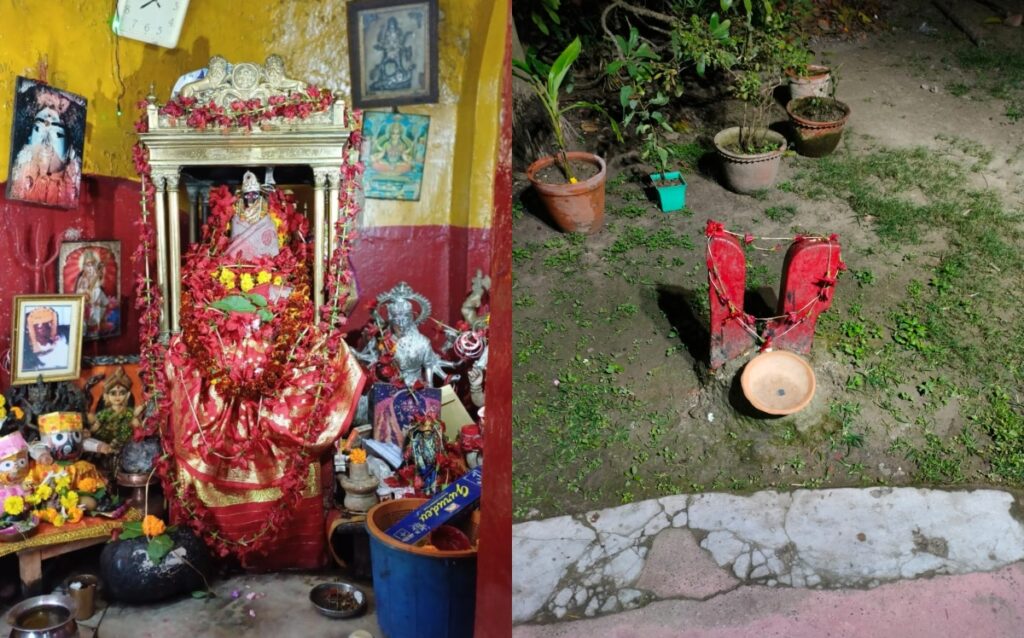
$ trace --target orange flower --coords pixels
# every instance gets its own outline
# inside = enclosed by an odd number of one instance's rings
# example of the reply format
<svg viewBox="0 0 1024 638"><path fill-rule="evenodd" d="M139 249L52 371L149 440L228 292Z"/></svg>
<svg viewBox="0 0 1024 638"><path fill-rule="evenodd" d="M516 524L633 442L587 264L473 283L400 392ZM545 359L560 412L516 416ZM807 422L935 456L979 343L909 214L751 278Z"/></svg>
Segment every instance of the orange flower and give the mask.
<svg viewBox="0 0 1024 638"><path fill-rule="evenodd" d="M366 451L362 449L353 449L350 455L350 460L352 464L362 464L366 463L367 455Z"/></svg>
<svg viewBox="0 0 1024 638"><path fill-rule="evenodd" d="M80 521L84 514L83 510L76 507L71 509L69 515L68 522L72 523L76 523Z"/></svg>
<svg viewBox="0 0 1024 638"><path fill-rule="evenodd" d="M142 525L142 531L149 539L164 533L166 529L164 522L159 518L152 515L147 515L144 519Z"/></svg>
<svg viewBox="0 0 1024 638"><path fill-rule="evenodd" d="M77 482L77 490L84 493L91 494L95 492L98 487L98 481L92 477L84 477Z"/></svg>
<svg viewBox="0 0 1024 638"><path fill-rule="evenodd" d="M22 409L18 406L14 406L11 411L13 415L16 420L20 420L24 417L24 413Z"/></svg>

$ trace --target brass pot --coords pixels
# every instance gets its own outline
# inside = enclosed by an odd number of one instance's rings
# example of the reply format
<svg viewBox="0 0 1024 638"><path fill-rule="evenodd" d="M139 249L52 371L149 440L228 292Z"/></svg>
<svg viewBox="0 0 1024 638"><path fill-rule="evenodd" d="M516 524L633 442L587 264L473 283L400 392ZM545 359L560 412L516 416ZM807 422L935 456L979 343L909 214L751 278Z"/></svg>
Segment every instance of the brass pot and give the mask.
<svg viewBox="0 0 1024 638"><path fill-rule="evenodd" d="M76 611L75 603L67 596L50 594L27 599L16 605L8 612L7 622L12 627L9 638L77 638L79 634L75 619Z"/></svg>

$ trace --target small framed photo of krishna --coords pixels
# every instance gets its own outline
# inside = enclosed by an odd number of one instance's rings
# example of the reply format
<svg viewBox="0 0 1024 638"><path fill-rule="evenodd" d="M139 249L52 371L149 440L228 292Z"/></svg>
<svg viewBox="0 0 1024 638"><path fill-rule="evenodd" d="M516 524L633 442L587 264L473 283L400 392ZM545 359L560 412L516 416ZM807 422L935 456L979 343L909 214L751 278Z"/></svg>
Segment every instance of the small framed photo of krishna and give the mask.
<svg viewBox="0 0 1024 638"><path fill-rule="evenodd" d="M62 294L79 294L85 296L83 340L90 341L116 336L121 333L121 303L120 288L121 250L120 241L89 241L63 242L60 246L58 272L58 291Z"/></svg>
<svg viewBox="0 0 1024 638"><path fill-rule="evenodd" d="M80 373L83 326L84 295L21 295L14 296L11 385L22 385L36 382L39 377L46 382L78 379Z"/></svg>

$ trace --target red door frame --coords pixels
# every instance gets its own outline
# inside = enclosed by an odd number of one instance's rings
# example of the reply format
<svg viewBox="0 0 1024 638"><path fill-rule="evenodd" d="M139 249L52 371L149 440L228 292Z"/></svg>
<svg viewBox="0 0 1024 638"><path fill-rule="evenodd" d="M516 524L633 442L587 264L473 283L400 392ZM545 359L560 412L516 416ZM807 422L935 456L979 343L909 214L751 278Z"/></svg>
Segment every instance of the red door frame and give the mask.
<svg viewBox="0 0 1024 638"><path fill-rule="evenodd" d="M512 363L511 196L511 118L511 1L507 5L507 17L499 151L496 168L492 227L490 312L491 316L486 395L486 436L485 469L482 494L475 623L475 638L507 637L511 635L511 535L512 513L512 453L511 436L512 404Z"/></svg>

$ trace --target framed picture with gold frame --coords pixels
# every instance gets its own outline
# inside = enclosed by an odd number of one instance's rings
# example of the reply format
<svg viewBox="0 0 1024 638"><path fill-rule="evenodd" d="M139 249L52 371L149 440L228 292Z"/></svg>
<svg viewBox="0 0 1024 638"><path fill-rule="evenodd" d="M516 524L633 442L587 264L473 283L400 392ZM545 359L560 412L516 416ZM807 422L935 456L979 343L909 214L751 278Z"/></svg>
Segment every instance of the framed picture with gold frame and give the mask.
<svg viewBox="0 0 1024 638"><path fill-rule="evenodd" d="M12 360L11 385L22 385L36 382L40 377L46 382L78 379L80 374L83 316L85 301L85 295L19 295L14 297L14 307L12 319Z"/></svg>

